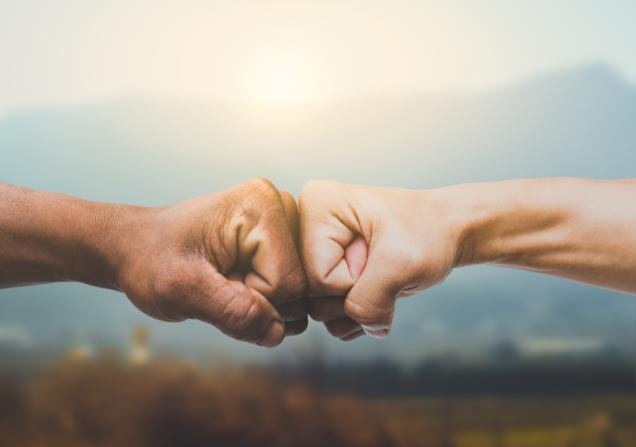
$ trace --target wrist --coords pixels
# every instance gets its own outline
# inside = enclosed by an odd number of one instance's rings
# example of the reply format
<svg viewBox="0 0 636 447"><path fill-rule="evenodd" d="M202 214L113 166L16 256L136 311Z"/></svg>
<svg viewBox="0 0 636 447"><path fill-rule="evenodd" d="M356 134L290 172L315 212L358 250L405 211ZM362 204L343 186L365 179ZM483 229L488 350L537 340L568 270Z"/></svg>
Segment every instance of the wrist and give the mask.
<svg viewBox="0 0 636 447"><path fill-rule="evenodd" d="M418 191L420 208L417 215L428 217L422 221L427 222L421 229L420 239L427 240L432 228L437 228L439 233L434 237L441 238L445 242L447 248L452 252L451 268L470 264L471 259L472 243L471 239L474 232L476 220L474 215L471 211L472 205L466 196L465 188L461 185L426 190Z"/></svg>
<svg viewBox="0 0 636 447"><path fill-rule="evenodd" d="M119 205L88 203L86 213L87 215L82 226L85 231L79 233L79 246L82 254L76 257L77 262L73 269L73 275L72 280L110 289L119 289L117 274L120 255L120 224L126 214Z"/></svg>
<svg viewBox="0 0 636 447"><path fill-rule="evenodd" d="M446 188L447 198L454 204L452 219L458 229L458 246L457 267L486 263L490 261L485 254L484 246L489 245L493 236L492 232L488 231L497 219L497 210L484 195L485 191L479 191L486 189L480 184L461 184Z"/></svg>
<svg viewBox="0 0 636 447"><path fill-rule="evenodd" d="M88 250L87 255L94 262L87 262L88 268L81 273L85 276L76 280L98 286L122 291L123 285L124 271L136 254L142 252L143 247L140 247L143 230L148 227L145 223L152 209L128 205L110 204L97 204L92 211L92 220L94 224L86 237Z"/></svg>
<svg viewBox="0 0 636 447"><path fill-rule="evenodd" d="M102 287L119 288L116 280L120 255L124 248L122 237L129 226L134 208L87 201L63 194L44 192L0 184L0 245L4 253L0 260L0 287L66 281L77 281Z"/></svg>
<svg viewBox="0 0 636 447"><path fill-rule="evenodd" d="M497 221L501 220L501 211L497 203L497 199L493 197L491 189L486 182L482 184L462 184L445 187L433 190L439 201L446 204L444 216L444 226L451 229L456 249L455 267L459 267L483 263L492 262L488 248L496 236L494 229Z"/></svg>
<svg viewBox="0 0 636 447"><path fill-rule="evenodd" d="M508 231L506 227L513 224L516 189L518 189L511 181L509 185L502 184L507 182L499 183L480 183L455 185L439 189L440 194L447 203L451 204L448 219L455 231L457 242L457 248L456 267L486 263L497 262L506 255L499 243Z"/></svg>
<svg viewBox="0 0 636 447"><path fill-rule="evenodd" d="M549 182L538 180L517 180L457 185L443 188L446 199L453 204L452 220L458 228L459 242L458 266L462 266L486 263L533 268L537 268L543 257L559 249L558 245L553 243L550 238L558 228L571 218L571 212L563 206L556 189L567 191L578 186L576 182L570 179L553 179Z"/></svg>
<svg viewBox="0 0 636 447"><path fill-rule="evenodd" d="M51 200L51 207L57 209L49 223L50 230L46 231L49 242L45 245L56 248L57 254L52 256L55 261L50 269L57 276L51 280L80 282L109 289L121 290L120 280L122 267L132 249L133 241L142 220L143 208L127 205L93 202L62 195L55 195L56 201Z"/></svg>

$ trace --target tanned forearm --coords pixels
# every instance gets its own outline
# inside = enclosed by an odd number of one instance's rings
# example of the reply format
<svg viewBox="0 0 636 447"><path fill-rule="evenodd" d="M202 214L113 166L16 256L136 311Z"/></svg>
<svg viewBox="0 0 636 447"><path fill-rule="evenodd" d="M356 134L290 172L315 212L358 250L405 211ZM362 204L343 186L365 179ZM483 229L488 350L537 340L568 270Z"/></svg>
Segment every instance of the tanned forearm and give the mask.
<svg viewBox="0 0 636 447"><path fill-rule="evenodd" d="M518 180L489 183L460 185L442 189L456 209L456 220L464 222L459 265L490 263L541 272L624 292L636 293L636 180L600 181L564 178L558 179Z"/></svg>
<svg viewBox="0 0 636 447"><path fill-rule="evenodd" d="M6 287L60 281L77 281L102 287L117 288L115 277L118 243L117 230L123 215L122 210L129 207L91 202L62 194L37 191L0 184L0 287Z"/></svg>
<svg viewBox="0 0 636 447"><path fill-rule="evenodd" d="M150 208L92 202L61 194L42 192L0 184L0 287L6 287L60 281L75 281L123 291L135 306L150 316L165 321L196 319L209 323L234 338L270 347L278 345L286 335L300 334L307 326L307 305L305 299L305 277L297 251L293 229L298 227L298 213L295 201L288 193L280 192L267 179L256 179L225 190L208 194L171 205Z"/></svg>

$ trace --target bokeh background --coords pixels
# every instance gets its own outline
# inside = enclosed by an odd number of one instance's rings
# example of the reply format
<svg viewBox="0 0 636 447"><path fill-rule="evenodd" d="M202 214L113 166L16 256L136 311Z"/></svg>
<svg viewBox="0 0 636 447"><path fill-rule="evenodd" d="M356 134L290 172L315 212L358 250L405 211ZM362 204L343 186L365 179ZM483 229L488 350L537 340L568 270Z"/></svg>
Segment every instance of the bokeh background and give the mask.
<svg viewBox="0 0 636 447"><path fill-rule="evenodd" d="M627 1L412 1L109 1L0 1L0 181L78 195L89 199L151 206L170 203L263 175L296 196L307 179L324 178L376 185L427 188L456 183L525 177L580 176L596 178L634 177L636 162L636 3ZM636 444L636 300L632 297L525 272L485 267L459 269L441 286L399 302L394 332L384 341L363 338L347 344L331 338L319 324L272 350L252 347L222 336L216 329L197 322L170 324L154 322L133 308L124 295L76 284L59 284L0 290L0 445L220 446L631 446Z"/></svg>

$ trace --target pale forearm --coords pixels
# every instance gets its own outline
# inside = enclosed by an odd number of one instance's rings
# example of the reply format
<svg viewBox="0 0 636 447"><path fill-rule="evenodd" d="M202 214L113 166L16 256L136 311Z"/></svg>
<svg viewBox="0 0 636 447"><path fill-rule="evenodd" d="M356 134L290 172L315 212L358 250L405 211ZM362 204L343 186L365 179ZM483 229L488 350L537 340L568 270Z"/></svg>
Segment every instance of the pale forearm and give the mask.
<svg viewBox="0 0 636 447"><path fill-rule="evenodd" d="M563 178L559 179L518 180L513 181L462 185L446 188L444 193L457 204L457 217L465 222L462 233L460 265L491 263L542 272L625 292L636 293L636 181L599 181Z"/></svg>
<svg viewBox="0 0 636 447"><path fill-rule="evenodd" d="M0 184L0 287L5 287L59 281L78 281L99 286L117 288L114 274L117 261L116 229L122 214L120 206L91 202L61 194L36 191Z"/></svg>

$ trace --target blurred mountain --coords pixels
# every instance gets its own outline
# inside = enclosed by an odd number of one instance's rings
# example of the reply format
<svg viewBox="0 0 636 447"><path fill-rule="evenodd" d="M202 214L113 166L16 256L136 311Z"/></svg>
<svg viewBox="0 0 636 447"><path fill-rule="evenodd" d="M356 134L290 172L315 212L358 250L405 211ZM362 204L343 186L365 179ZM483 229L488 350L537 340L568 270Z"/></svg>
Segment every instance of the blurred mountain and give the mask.
<svg viewBox="0 0 636 447"><path fill-rule="evenodd" d="M266 176L297 195L306 179L329 178L352 182L422 188L461 182L493 180L519 177L580 176L599 178L633 177L636 164L636 90L605 65L589 65L558 73L552 73L492 91L469 95L422 95L392 98L369 98L321 106L271 110L230 104L203 104L137 99L79 106L17 111L0 120L0 181L79 195L87 198L150 205L166 203L226 187L254 176ZM478 267L457 271L444 285L400 303L394 334L385 341L361 340L347 345L331 339L315 324L310 336L294 338L275 351L283 358L290 353L320 352L329 359L387 356L407 360L450 352L478 356L505 339L521 343L528 338L594 338L609 349L633 353L636 319L636 299L622 295L524 272ZM22 326L30 335L52 345L83 340L99 343L124 342L130 327L140 321L150 325L155 342L163 348L191 352L194 357L213 352L238 358L267 359L271 353L230 340L196 322L178 325L152 323L131 307L122 295L78 285L50 285L0 291L0 326Z"/></svg>

